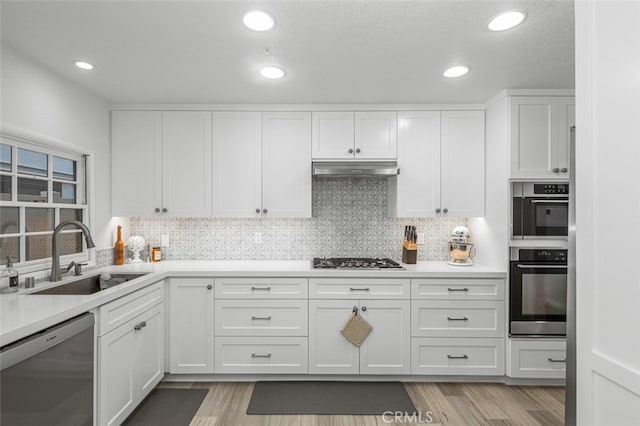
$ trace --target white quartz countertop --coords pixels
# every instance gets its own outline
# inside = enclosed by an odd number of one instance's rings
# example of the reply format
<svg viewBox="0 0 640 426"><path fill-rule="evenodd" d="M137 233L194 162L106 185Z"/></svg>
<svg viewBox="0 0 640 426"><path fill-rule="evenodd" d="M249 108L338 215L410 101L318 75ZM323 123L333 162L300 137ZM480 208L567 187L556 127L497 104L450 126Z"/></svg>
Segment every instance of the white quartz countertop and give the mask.
<svg viewBox="0 0 640 426"><path fill-rule="evenodd" d="M42 282L37 283L35 289L23 290L18 293L0 295L0 346L4 346L78 315L95 309L100 306L165 278L174 276L187 277L299 277L319 278L324 277L379 278L432 278L436 277L449 278L506 278L506 271L480 265L464 266L452 266L444 262L434 261L420 262L415 265L402 264L407 270L313 270L309 260L302 261L168 261L118 266L110 266L86 272L84 276L91 276L106 272L118 273L123 272L143 272L147 275L91 295L34 295L30 293L63 284L78 279L78 277L66 277L59 283Z"/></svg>

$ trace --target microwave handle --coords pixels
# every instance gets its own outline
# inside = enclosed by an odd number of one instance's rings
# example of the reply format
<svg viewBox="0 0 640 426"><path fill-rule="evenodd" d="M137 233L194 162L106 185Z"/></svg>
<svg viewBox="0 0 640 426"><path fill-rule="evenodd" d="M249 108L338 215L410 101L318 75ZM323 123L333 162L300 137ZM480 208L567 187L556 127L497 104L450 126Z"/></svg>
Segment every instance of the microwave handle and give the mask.
<svg viewBox="0 0 640 426"><path fill-rule="evenodd" d="M567 200L542 200L535 199L530 201L530 203L534 204L539 204L537 203L544 204L569 204L569 201Z"/></svg>
<svg viewBox="0 0 640 426"><path fill-rule="evenodd" d="M530 265L516 264L517 267L523 269L527 269L532 268L530 269L540 268L561 269L566 269L569 267L566 265Z"/></svg>

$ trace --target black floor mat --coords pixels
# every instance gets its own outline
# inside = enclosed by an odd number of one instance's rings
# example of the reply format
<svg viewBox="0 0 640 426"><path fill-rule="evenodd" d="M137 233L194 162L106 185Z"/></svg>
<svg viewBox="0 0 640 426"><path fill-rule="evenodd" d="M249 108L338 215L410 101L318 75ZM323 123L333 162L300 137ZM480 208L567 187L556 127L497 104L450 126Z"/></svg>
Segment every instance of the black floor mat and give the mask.
<svg viewBox="0 0 640 426"><path fill-rule="evenodd" d="M122 425L133 426L188 426L204 399L208 391L207 389L154 389L148 396L125 421Z"/></svg>

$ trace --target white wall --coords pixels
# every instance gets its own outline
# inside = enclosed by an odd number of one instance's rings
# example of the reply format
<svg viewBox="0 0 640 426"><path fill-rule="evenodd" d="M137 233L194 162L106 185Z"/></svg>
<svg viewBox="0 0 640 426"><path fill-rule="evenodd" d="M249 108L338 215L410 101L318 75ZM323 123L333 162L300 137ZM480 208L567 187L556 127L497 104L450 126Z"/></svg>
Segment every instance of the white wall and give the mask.
<svg viewBox="0 0 640 426"><path fill-rule="evenodd" d="M46 69L14 49L3 44L1 48L1 97L0 122L89 149L95 153L94 190L95 200L92 230L97 248L104 248L112 246L115 224L111 222L110 207L110 121L108 104L105 100L92 94L61 76ZM70 72L75 72L70 65Z"/></svg>
<svg viewBox="0 0 640 426"><path fill-rule="evenodd" d="M576 158L577 316L577 425L640 425L640 336L638 316L640 309L640 276L633 244L637 240L638 214L640 210L640 169L638 162L640 155L640 28L640 2L602 1L576 2L576 81L577 119Z"/></svg>

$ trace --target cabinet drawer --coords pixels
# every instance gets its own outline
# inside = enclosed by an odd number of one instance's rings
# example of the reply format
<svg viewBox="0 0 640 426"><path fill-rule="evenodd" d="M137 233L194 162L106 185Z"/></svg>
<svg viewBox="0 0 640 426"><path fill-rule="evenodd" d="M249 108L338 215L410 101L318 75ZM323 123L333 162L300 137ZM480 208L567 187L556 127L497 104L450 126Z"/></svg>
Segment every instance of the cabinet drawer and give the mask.
<svg viewBox="0 0 640 426"><path fill-rule="evenodd" d="M215 339L215 374L267 374L271 373L278 374L306 374L308 370L308 345L306 337L254 337L250 338L236 337L221 337Z"/></svg>
<svg viewBox="0 0 640 426"><path fill-rule="evenodd" d="M504 339L494 338L412 338L412 374L459 375L504 375Z"/></svg>
<svg viewBox="0 0 640 426"><path fill-rule="evenodd" d="M308 304L307 300L215 300L215 336L307 336Z"/></svg>
<svg viewBox="0 0 640 426"><path fill-rule="evenodd" d="M505 301L412 301L412 336L439 337L504 337L505 307Z"/></svg>
<svg viewBox="0 0 640 426"><path fill-rule="evenodd" d="M265 299L273 298L284 299L306 299L308 292L308 283L306 278L275 278L271 279L251 278L215 278L215 296L217 299L230 298Z"/></svg>
<svg viewBox="0 0 640 426"><path fill-rule="evenodd" d="M509 340L508 351L507 376L517 378L551 378L564 379L566 368L566 343L564 339L554 340L544 340L533 339L529 340Z"/></svg>
<svg viewBox="0 0 640 426"><path fill-rule="evenodd" d="M360 278L320 278L309 280L309 298L314 299L410 299L410 280L406 279L388 279L374 278L370 279Z"/></svg>
<svg viewBox="0 0 640 426"><path fill-rule="evenodd" d="M102 336L115 328L125 323L141 313L164 301L164 281L161 281L104 305L99 308L99 318L98 322L99 326L98 335Z"/></svg>
<svg viewBox="0 0 640 426"><path fill-rule="evenodd" d="M504 300L505 286L505 280L496 278L492 279L441 279L415 279L411 280L412 286L412 299L449 300Z"/></svg>

